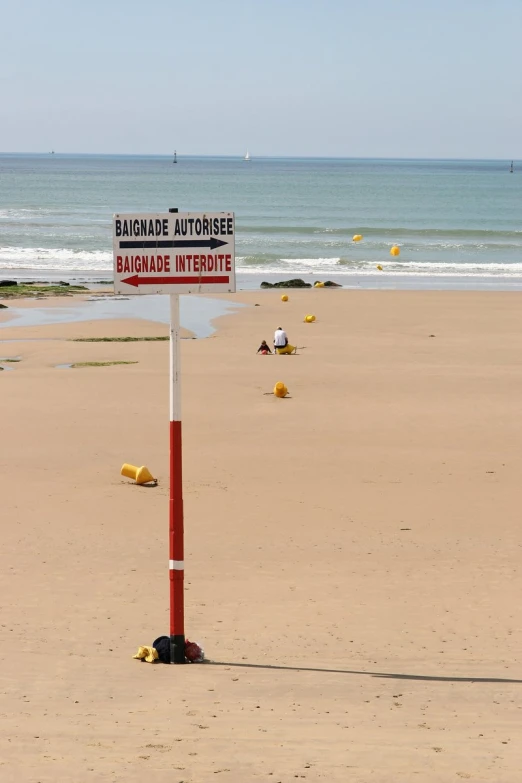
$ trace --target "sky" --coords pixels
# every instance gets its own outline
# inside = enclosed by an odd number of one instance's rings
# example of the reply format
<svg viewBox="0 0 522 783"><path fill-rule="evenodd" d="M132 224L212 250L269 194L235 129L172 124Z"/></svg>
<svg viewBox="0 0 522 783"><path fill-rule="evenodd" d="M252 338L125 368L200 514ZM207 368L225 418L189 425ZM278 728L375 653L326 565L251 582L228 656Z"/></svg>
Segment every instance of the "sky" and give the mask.
<svg viewBox="0 0 522 783"><path fill-rule="evenodd" d="M0 151L82 153L242 155L249 149L251 156L486 158L522 159L522 0L233 0L141 0L0 0L3 39L0 49Z"/></svg>

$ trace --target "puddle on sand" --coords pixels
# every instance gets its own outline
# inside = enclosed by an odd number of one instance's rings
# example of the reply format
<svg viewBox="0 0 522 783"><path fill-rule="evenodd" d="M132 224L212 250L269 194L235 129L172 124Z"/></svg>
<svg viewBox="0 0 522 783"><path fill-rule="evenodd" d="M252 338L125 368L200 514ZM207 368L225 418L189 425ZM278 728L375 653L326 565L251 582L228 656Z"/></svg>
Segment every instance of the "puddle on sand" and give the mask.
<svg viewBox="0 0 522 783"><path fill-rule="evenodd" d="M124 319L132 319L136 318L168 324L170 320L170 302L168 296L156 295L148 295L122 299L109 297L98 300L78 303L73 307L10 308L10 312L14 317L8 321L0 322L0 328L26 326L39 326L53 324L69 323L89 320ZM182 296L180 298L180 318L182 327L194 333L197 338L205 338L214 333L215 329L210 321L247 305L226 300L211 299L203 296Z"/></svg>
<svg viewBox="0 0 522 783"><path fill-rule="evenodd" d="M14 369L14 365L18 364L21 360L21 356L16 356L14 357L0 357L0 371L11 371Z"/></svg>
<svg viewBox="0 0 522 783"><path fill-rule="evenodd" d="M55 365L55 368L60 369L68 369L72 368L72 363L64 363L66 364L61 364Z"/></svg>

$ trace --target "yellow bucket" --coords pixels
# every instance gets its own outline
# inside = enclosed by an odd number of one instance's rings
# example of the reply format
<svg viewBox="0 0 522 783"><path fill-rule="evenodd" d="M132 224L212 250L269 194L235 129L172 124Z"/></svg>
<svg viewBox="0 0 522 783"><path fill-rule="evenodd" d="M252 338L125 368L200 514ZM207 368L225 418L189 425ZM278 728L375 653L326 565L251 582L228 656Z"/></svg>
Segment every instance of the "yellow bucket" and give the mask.
<svg viewBox="0 0 522 783"><path fill-rule="evenodd" d="M292 354L295 350L296 352L296 347L292 345L288 344L287 345L283 347L275 348L275 350L279 355L288 354Z"/></svg>
<svg viewBox="0 0 522 783"><path fill-rule="evenodd" d="M277 382L274 387L273 392L275 396L281 398L285 397L288 393L288 389L287 388L283 382Z"/></svg>

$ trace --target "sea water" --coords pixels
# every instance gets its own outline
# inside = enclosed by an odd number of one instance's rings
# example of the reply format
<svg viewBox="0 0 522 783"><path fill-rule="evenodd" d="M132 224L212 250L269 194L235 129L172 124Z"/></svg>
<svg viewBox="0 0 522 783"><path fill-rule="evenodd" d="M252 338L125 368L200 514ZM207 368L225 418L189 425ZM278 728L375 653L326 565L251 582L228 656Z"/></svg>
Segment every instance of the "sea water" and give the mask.
<svg viewBox="0 0 522 783"><path fill-rule="evenodd" d="M258 288L260 281L301 276L308 280L331 279L353 287L419 287L522 288L522 163L514 161L514 173L509 173L510 161L312 159L224 158L178 156L177 164L168 156L111 156L57 155L0 155L0 277L27 280L99 281L112 279L112 217L114 213L163 212L174 206L181 211L234 211L236 215L236 259L239 288ZM399 245L400 255L394 258L389 253L392 244ZM353 242L354 234L363 234L362 242Z"/></svg>

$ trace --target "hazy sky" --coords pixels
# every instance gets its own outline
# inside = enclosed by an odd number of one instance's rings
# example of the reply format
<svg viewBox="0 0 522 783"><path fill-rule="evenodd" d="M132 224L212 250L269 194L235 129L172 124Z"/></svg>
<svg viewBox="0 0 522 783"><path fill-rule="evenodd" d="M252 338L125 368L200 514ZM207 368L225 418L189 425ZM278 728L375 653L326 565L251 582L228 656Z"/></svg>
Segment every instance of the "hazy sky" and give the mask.
<svg viewBox="0 0 522 783"><path fill-rule="evenodd" d="M139 153L195 154L258 155L377 157L459 157L522 158L522 0L197 0L82 0L0 0L2 35L0 51L0 151Z"/></svg>

